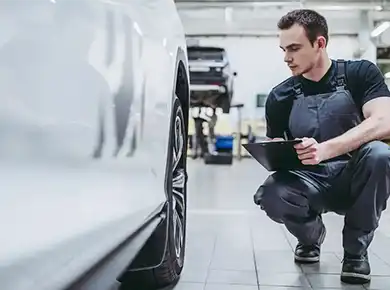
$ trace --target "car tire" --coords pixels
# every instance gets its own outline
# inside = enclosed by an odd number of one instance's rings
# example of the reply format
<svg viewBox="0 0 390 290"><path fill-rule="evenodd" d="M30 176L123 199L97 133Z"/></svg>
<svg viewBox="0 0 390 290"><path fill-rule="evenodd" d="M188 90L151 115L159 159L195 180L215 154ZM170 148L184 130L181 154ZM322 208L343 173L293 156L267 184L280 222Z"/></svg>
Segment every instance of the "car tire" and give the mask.
<svg viewBox="0 0 390 290"><path fill-rule="evenodd" d="M168 194L168 200L169 204L168 209L168 241L163 261L159 267L154 270L154 275L157 287L164 287L178 281L184 265L186 233L187 197L187 172L186 168L187 160L187 145L188 145L186 124L182 107L179 99L175 96L173 104L168 153L166 186Z"/></svg>
<svg viewBox="0 0 390 290"><path fill-rule="evenodd" d="M174 284L179 280L184 264L186 238L187 176L186 166L187 160L187 130L182 107L179 99L175 96L172 108L172 112L170 126L170 133L166 171L166 185L167 197L166 218L162 226L159 226L147 242L147 253L141 253L141 259L150 259L162 252L164 253L162 262L156 267L146 270L132 272L125 276L121 281L121 290L140 289L159 289Z"/></svg>

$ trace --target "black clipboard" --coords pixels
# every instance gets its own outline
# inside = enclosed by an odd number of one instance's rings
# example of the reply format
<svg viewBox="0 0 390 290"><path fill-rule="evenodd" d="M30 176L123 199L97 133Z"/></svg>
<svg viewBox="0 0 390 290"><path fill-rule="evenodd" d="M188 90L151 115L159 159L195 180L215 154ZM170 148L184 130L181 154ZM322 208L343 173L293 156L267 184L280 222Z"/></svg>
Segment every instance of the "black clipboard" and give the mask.
<svg viewBox="0 0 390 290"><path fill-rule="evenodd" d="M303 164L299 159L295 149L294 145L303 141L301 140L292 140L274 141L265 141L254 143L243 144L242 146L247 150L249 154L261 164L265 169L269 171L292 170L301 169L308 166Z"/></svg>

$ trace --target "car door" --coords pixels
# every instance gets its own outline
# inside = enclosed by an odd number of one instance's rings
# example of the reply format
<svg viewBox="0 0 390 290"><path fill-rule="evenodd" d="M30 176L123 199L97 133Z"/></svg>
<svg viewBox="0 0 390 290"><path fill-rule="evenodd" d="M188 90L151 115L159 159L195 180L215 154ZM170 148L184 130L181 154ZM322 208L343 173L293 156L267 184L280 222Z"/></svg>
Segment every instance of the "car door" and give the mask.
<svg viewBox="0 0 390 290"><path fill-rule="evenodd" d="M0 279L3 289L55 289L89 267L141 225L147 216L165 201L162 189L158 186L151 166L153 159L142 137L154 133L142 129L142 122L146 123L153 109L148 100L148 82L143 65L142 43L146 37L136 19L144 17L132 1L86 1L6 0L0 2L0 99L2 103L0 107L0 172L2 176L0 203L0 223L2 231L0 238Z"/></svg>
<svg viewBox="0 0 390 290"><path fill-rule="evenodd" d="M149 77L145 65L148 55L144 49L149 37L145 28L140 21L144 14L144 9L137 1L119 0L105 4L105 12L106 26L100 42L95 42L93 46L98 56L103 42L107 49L98 57L94 58L90 57L90 62L104 77L108 85L110 93L102 100L101 123L103 127L95 155L102 165L118 169L124 174L125 187L127 192L125 196L135 211L153 208L165 201L162 188L158 188L156 181L156 176L153 170L154 154L150 147L152 143L148 138L153 137L161 124L150 128L146 125L153 116L154 110L152 105L153 97L150 93L150 86Z"/></svg>
<svg viewBox="0 0 390 290"><path fill-rule="evenodd" d="M139 18L140 25L145 31L143 33L149 36L144 39L144 48L145 58L143 59L144 63L147 84L146 89L146 93L149 98L147 101L152 111L150 116L145 123L145 132L153 132L153 135L144 135L145 141L153 157L152 167L158 181L159 186L164 189L168 146L172 105L176 91L175 91L179 73L179 62L182 62L184 70L183 75L188 75L187 66L187 55L183 27L174 2L170 0L152 0L148 1L140 0L133 0L136 2L143 3L143 8L142 19Z"/></svg>

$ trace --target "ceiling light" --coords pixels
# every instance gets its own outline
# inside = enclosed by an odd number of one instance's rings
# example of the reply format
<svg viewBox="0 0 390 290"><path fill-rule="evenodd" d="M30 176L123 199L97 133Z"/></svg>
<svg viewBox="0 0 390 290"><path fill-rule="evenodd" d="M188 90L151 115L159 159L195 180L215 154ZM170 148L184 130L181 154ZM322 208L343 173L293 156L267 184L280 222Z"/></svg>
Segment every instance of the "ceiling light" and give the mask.
<svg viewBox="0 0 390 290"><path fill-rule="evenodd" d="M387 30L390 26L390 21L386 21L384 22L383 22L374 29L371 33L371 37L377 37Z"/></svg>

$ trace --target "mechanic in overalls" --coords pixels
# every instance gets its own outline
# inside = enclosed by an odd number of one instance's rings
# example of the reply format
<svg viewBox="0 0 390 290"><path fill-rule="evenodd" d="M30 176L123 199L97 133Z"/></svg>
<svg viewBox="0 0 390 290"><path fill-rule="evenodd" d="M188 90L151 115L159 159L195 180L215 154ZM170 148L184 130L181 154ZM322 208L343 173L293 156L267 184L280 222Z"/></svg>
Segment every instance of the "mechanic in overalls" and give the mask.
<svg viewBox="0 0 390 290"><path fill-rule="evenodd" d="M276 172L269 176L256 192L253 200L273 220L284 225L298 240L294 256L296 262L305 263L320 261L320 248L325 238L326 230L320 215L326 212L333 212L344 215L343 241L344 255L341 273L341 281L353 284L363 284L370 281L370 268L367 250L374 236L382 211L385 210L390 191L390 147L382 141L390 137L390 93L378 68L372 63L366 60L352 61L333 61L327 55L328 30L326 21L323 16L312 10L303 9L290 12L281 18L277 25L280 30L280 46L285 55L285 61L292 72L292 76L272 89L266 103L267 137L273 139L302 139L301 143L295 146L299 159L308 167L303 170Z"/></svg>

